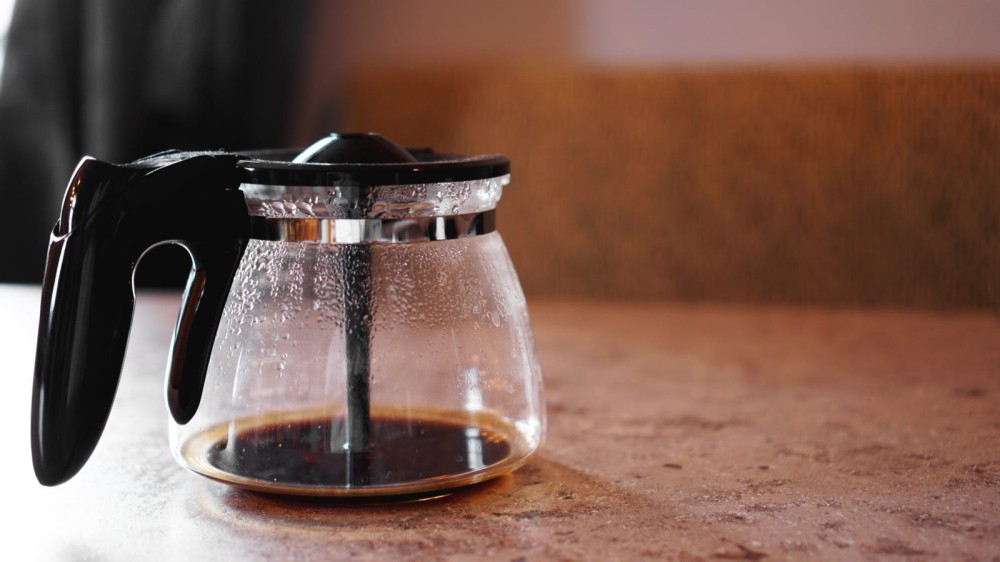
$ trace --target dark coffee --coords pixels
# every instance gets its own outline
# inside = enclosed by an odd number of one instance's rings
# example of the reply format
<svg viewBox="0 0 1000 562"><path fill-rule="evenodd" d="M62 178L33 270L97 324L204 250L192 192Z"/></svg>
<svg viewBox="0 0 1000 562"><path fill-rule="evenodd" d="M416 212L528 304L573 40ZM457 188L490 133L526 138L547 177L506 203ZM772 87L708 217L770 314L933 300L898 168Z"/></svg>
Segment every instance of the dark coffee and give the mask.
<svg viewBox="0 0 1000 562"><path fill-rule="evenodd" d="M207 462L219 471L281 485L357 487L390 485L466 473L500 463L511 455L511 445L502 435L475 427L447 422L385 417L371 417L369 449L365 452L349 452L345 445L347 428L343 418L306 420L257 426L237 433L234 438L224 437L210 448L207 454Z"/></svg>

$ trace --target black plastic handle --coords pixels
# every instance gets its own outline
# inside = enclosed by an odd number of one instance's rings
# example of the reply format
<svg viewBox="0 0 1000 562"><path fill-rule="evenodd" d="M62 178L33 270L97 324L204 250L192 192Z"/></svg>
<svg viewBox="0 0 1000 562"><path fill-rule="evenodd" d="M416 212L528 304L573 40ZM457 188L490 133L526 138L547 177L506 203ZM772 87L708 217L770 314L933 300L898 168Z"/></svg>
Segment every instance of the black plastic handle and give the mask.
<svg viewBox="0 0 1000 562"><path fill-rule="evenodd" d="M149 248L164 243L182 244L192 256L193 266L174 338L167 383L168 406L175 420L186 424L198 407L215 335L231 284L249 238L250 226L246 203L239 189L240 177L235 154L173 154L120 167L86 158L80 163L68 187L62 212L51 237L42 295L32 403L32 449L35 474L43 485L57 485L76 475L94 450L106 423L120 377L134 306L133 272L139 259Z"/></svg>

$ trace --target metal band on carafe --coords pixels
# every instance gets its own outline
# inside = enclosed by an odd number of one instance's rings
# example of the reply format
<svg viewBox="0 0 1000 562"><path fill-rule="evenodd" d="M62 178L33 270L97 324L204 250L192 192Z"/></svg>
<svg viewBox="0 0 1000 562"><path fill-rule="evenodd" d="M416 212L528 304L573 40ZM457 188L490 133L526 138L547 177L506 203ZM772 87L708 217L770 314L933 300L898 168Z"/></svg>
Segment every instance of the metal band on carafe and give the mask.
<svg viewBox="0 0 1000 562"><path fill-rule="evenodd" d="M375 243L404 243L455 240L489 233L495 231L495 209L482 212L445 216L411 217L392 219L284 218L256 216L251 217L251 238L272 241L350 244Z"/></svg>

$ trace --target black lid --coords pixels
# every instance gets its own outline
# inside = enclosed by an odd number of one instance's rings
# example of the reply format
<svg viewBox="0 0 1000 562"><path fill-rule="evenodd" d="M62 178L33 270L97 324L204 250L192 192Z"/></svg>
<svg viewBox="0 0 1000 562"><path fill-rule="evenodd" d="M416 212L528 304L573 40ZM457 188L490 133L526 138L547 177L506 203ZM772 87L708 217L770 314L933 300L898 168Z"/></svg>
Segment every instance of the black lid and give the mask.
<svg viewBox="0 0 1000 562"><path fill-rule="evenodd" d="M395 185L452 182L492 178L509 174L509 160L503 155L466 156L438 153L428 148L405 149L388 139L374 133L347 133L330 135L305 149L271 150L243 152L239 164L244 174L244 184L321 186L328 185Z"/></svg>

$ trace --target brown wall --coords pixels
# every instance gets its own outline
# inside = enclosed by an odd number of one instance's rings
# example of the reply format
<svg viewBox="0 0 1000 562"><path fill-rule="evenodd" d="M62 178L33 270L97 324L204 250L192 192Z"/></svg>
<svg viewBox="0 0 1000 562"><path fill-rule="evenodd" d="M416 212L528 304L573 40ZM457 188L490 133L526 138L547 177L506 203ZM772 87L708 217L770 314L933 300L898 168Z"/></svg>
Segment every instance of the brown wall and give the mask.
<svg viewBox="0 0 1000 562"><path fill-rule="evenodd" d="M1000 71L996 67L908 67L621 71L537 67L366 73L356 79L346 99L346 129L378 130L402 142L461 152L504 152L513 160L513 181L500 205L499 224L529 296L555 296L938 307L996 307L1000 300Z"/></svg>

